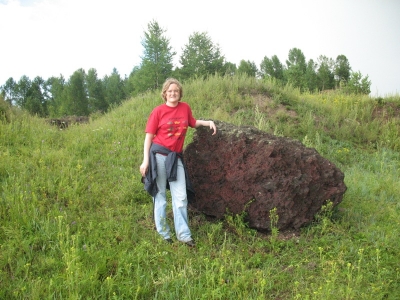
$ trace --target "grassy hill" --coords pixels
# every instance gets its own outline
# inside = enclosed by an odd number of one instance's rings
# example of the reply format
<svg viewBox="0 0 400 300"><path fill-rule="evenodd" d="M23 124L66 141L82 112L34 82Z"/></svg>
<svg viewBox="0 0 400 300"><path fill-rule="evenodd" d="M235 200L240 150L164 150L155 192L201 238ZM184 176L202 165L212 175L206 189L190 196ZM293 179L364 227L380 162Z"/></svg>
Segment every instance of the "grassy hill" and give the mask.
<svg viewBox="0 0 400 300"><path fill-rule="evenodd" d="M89 124L71 126L64 131L48 125L45 120L21 114L9 114L0 124L0 299L396 299L400 298L399 232L400 218L400 100L399 96L375 99L365 96L345 95L335 91L317 94L300 94L297 90L245 77L224 78L214 77L206 81L195 80L184 84L184 100L190 104L196 118L215 119L239 125L253 125L261 130L299 140L336 164L345 174L345 181L348 189L337 211L326 206L314 223L298 232L279 232L274 229L270 235L261 234L247 227L244 216L227 215L224 221L211 221L201 214L190 212L190 225L198 248L191 249L180 243L166 244L158 237L152 221L152 202L140 182L139 166L143 156L144 127L150 111L162 101L159 93L150 93L127 101L104 116L93 116ZM186 142L190 143L193 128Z"/></svg>

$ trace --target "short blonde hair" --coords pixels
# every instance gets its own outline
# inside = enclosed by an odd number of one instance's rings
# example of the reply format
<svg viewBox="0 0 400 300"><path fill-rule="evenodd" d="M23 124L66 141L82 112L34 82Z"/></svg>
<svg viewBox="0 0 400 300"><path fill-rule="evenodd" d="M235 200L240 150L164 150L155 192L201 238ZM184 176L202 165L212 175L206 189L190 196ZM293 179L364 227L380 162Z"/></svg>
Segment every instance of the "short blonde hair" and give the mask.
<svg viewBox="0 0 400 300"><path fill-rule="evenodd" d="M164 83L162 89L161 96L165 102L167 101L166 98L166 92L170 86L172 84L176 84L179 90L180 94L179 101L181 100L183 96L183 92L182 85L177 79L173 78L168 78Z"/></svg>

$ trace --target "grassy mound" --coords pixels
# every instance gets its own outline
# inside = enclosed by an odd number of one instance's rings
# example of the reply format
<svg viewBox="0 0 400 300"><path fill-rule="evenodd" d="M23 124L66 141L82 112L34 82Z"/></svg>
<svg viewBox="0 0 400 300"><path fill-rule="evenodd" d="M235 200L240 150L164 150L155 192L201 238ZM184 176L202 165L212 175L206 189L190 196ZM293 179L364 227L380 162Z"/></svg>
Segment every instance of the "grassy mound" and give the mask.
<svg viewBox="0 0 400 300"><path fill-rule="evenodd" d="M268 235L258 233L246 227L245 216L227 214L225 221L214 222L199 214L190 212L190 221L197 248L191 249L177 242L170 245L163 242L155 231L152 219L152 202L140 182L139 167L143 154L144 127L150 111L162 101L158 93L150 93L127 101L107 114L92 120L87 124L73 125L64 130L51 126L45 120L21 114L0 125L0 299L310 299L396 299L400 297L399 264L400 176L400 97L380 99L339 93L301 94L297 90L245 77L222 78L214 77L205 81L195 80L184 84L184 100L192 106L195 118L216 119L236 124L252 125L262 130L296 139L317 150L343 170L348 190L338 210L333 211L328 204L313 224L297 232L279 232L275 229ZM279 219L279 212L271 210L271 221Z"/></svg>

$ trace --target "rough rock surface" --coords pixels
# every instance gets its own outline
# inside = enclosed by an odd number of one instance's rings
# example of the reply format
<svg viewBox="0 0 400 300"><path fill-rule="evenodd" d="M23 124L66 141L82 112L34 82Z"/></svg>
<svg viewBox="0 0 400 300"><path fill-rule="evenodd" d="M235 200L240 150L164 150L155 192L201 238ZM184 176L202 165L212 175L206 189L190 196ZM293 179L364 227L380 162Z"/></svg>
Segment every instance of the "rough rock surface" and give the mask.
<svg viewBox="0 0 400 300"><path fill-rule="evenodd" d="M220 121L215 121L218 131L216 135L212 136L208 127L201 127L197 129L192 142L186 148L184 154L186 164L189 175L196 192L195 200L190 206L207 215L222 219L227 212L237 214L246 211L249 227L262 231L270 231L270 210L276 208L279 219L277 226L280 230L297 229L313 221L314 217L329 200L336 206L340 203L347 188L344 183L344 174L332 163L320 155L315 149L306 147L300 142L282 137L278 137L261 131L253 127L245 126L240 127Z"/></svg>

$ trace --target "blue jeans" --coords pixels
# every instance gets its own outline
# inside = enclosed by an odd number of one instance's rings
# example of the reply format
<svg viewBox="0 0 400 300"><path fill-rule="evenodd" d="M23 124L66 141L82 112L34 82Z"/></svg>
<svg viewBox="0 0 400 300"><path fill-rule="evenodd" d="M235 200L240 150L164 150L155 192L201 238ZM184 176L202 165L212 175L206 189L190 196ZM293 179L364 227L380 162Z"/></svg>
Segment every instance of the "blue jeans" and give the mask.
<svg viewBox="0 0 400 300"><path fill-rule="evenodd" d="M183 165L181 159L178 159L177 181L169 182L172 199L172 204L176 236L179 241L186 242L192 240L190 230L188 225L187 200L185 175ZM154 218L157 231L164 239L170 238L170 228L167 222L166 211L167 204L166 193L167 176L165 164L166 156L160 154L156 154L157 166L157 179L156 177L157 186L159 190L157 194L153 199L154 203Z"/></svg>

